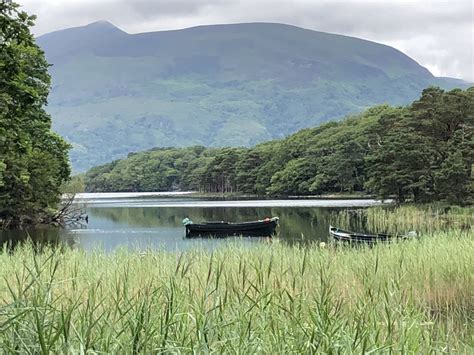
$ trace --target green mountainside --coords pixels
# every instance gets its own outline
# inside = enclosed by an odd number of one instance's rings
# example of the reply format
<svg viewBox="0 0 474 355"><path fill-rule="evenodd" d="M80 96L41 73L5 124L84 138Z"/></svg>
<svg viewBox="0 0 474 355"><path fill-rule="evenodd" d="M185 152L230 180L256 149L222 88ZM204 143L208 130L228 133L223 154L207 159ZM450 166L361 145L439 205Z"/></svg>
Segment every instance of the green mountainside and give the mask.
<svg viewBox="0 0 474 355"><path fill-rule="evenodd" d="M134 34L127 34L106 21L59 31L38 37L37 42L45 51L47 59L53 65L50 70L53 80L48 109L53 118L54 128L73 144L71 159L75 171L83 171L92 166L123 157L130 152L156 147L201 145L208 146L251 146L266 140L283 137L300 129L355 113L379 103L405 104L418 97L423 88L435 84L447 89L465 84L448 78L436 78L426 69L396 49L365 40L309 30L287 25L263 23L203 26L181 30Z"/></svg>

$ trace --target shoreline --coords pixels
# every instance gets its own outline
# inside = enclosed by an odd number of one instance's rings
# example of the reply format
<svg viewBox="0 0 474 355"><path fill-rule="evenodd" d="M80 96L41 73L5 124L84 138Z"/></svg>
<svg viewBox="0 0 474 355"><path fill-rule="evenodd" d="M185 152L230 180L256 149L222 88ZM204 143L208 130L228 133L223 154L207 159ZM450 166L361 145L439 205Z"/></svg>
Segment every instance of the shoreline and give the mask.
<svg viewBox="0 0 474 355"><path fill-rule="evenodd" d="M369 200L392 201L394 199L389 199L383 200L378 198L374 195L356 194L346 194L300 195L265 195L238 193L209 193L194 191L158 191L154 192L82 192L74 194L75 195L75 199L104 198L123 198L146 197L180 197L203 198L229 199L270 200ZM64 193L61 198L65 199L73 195L72 193Z"/></svg>

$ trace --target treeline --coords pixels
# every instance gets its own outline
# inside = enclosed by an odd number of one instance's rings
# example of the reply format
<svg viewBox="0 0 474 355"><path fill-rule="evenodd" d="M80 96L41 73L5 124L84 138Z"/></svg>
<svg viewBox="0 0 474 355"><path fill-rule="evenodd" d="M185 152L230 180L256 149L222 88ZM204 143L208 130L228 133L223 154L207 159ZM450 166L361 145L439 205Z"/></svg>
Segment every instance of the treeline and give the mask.
<svg viewBox="0 0 474 355"><path fill-rule="evenodd" d="M40 222L54 214L60 199L60 188L69 178L70 171L68 155L69 144L51 130L51 119L44 109L50 87L50 77L48 73L48 64L41 49L36 45L34 37L29 30L34 23L35 17L19 10L19 5L10 1L0 1L0 228L13 227Z"/></svg>
<svg viewBox="0 0 474 355"><path fill-rule="evenodd" d="M85 176L86 191L145 191L198 190L204 192L231 192L278 195L317 195L325 193L345 193L362 192L374 194L384 198L394 196L400 201L428 202L442 200L452 203L465 203L471 200L474 150L473 134L474 118L474 88L446 92L438 88L432 87L424 90L420 99L405 107L392 107L385 105L374 107L357 116L338 122L330 122L315 128L304 129L286 139L267 142L251 148L206 148L199 146L184 148L157 148L143 152L129 154L128 158L90 169Z"/></svg>

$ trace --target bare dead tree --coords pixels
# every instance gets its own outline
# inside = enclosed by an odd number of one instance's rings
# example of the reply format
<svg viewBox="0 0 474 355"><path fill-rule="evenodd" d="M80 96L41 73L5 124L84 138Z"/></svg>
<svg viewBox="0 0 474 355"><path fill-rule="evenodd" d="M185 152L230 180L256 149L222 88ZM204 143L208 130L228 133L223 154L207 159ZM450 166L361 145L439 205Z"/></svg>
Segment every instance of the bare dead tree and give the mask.
<svg viewBox="0 0 474 355"><path fill-rule="evenodd" d="M61 200L58 210L54 213L46 218L43 222L46 224L50 224L59 226L63 227L70 226L79 226L88 223L88 216L85 209L85 204L80 204L75 201L75 194L71 193L72 194L65 194Z"/></svg>

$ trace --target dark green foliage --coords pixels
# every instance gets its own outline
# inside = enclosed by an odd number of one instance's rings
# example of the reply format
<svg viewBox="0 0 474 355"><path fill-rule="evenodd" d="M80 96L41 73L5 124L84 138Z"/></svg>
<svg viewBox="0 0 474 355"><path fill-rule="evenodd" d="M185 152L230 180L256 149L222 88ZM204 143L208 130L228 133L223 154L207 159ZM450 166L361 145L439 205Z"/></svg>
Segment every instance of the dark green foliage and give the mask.
<svg viewBox="0 0 474 355"><path fill-rule="evenodd" d="M86 175L86 191L167 191L179 188L184 188L197 189L201 181L200 170L201 166L196 163L204 163L209 159L207 156L208 152L202 147L194 147L178 149L174 148L159 148L140 153L131 153L126 160L120 160L101 166L90 169Z"/></svg>
<svg viewBox="0 0 474 355"><path fill-rule="evenodd" d="M474 123L474 88L463 91L457 89L447 92L437 88L428 88L422 92L422 97L396 115L382 117L375 131L379 130L380 141L367 157L369 176L366 187L384 197L395 194L400 201L410 198L417 202L427 202L444 198L453 203L461 203L468 200L470 195L471 171L474 155L473 131Z"/></svg>
<svg viewBox="0 0 474 355"><path fill-rule="evenodd" d="M50 208L54 208L59 200L60 185L69 178L70 171L67 154L69 146L61 137L51 131L51 118L42 108L46 104L50 81L47 63L42 52L36 44L29 30L36 18L18 10L18 4L2 1L0 5L0 205L0 225L17 225L36 219Z"/></svg>
<svg viewBox="0 0 474 355"><path fill-rule="evenodd" d="M235 192L282 195L310 195L328 193L369 192L384 198L395 197L400 201L411 200L422 202L445 200L451 203L465 203L471 199L471 171L474 150L472 133L474 113L474 89L445 91L438 88L425 89L420 99L406 107L376 106L357 116L338 122L331 122L312 129L305 129L281 141L272 141L249 148L206 148L202 147L157 149L129 155L129 158L91 169L86 176L86 189L90 191L158 191L176 189L186 189L213 192Z"/></svg>
<svg viewBox="0 0 474 355"><path fill-rule="evenodd" d="M397 105L407 104L417 98L422 89L430 85L439 85L446 88L467 86L461 81L452 82L443 78L437 78L409 57L391 47L360 39L308 30L288 25L263 23L205 26L180 30L149 33L128 34L108 23L100 22L85 26L58 31L39 37L38 42L46 53L53 81L48 109L54 118L54 128L72 143L71 159L74 171L81 172L93 166L124 157L131 151L140 151L155 147L203 145L213 147L234 146L253 146L261 142L284 137L301 129L363 111L367 108L382 103Z"/></svg>

